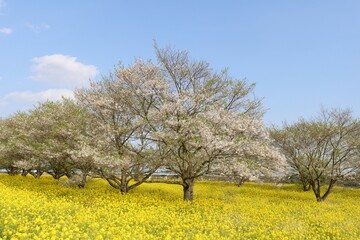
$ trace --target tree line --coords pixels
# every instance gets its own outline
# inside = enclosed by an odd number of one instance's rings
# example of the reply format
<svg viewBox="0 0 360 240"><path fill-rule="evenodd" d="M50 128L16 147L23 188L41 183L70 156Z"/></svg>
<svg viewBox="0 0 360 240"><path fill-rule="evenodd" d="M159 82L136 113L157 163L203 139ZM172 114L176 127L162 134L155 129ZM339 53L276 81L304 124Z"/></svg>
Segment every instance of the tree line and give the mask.
<svg viewBox="0 0 360 240"><path fill-rule="evenodd" d="M25 112L18 112L9 117L0 120L0 169L6 169L9 174L31 174L38 178L45 172L57 179L66 176L80 187L84 187L88 176L102 178L122 193L126 193L148 180L158 168L163 167L176 173L183 188L184 200L192 200L195 180L207 174L215 174L224 176L238 185L245 181L268 177L280 179L290 175L297 175L303 184L305 190L312 188L318 201L324 201L338 180L347 177L356 177L359 171L360 125L348 110L323 110L319 118L312 120L302 119L295 123L267 129L262 122L263 111L261 99L255 98L253 92L256 84L230 77L227 70L215 72L207 62L191 60L187 51L180 51L169 48L160 48L155 45L156 62L137 59L130 66L117 65L113 72L105 76L99 81L91 81L89 86L75 90L75 99L64 99L60 101L46 101ZM321 187L325 183L328 187L325 193L321 194Z"/></svg>

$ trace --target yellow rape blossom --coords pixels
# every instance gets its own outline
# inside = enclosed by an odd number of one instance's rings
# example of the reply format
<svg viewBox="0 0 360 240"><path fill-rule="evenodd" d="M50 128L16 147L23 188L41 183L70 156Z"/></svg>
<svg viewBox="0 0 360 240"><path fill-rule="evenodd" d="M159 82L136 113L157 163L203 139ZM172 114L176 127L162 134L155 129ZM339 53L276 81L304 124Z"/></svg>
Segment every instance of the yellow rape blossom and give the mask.
<svg viewBox="0 0 360 240"><path fill-rule="evenodd" d="M122 195L102 180L92 179L84 189L66 187L49 177L45 176L39 179L18 176L12 177L0 174L0 239L125 239L280 239L360 239L360 189L336 188L326 202L316 203L311 192L302 192L299 185L284 185L280 188L269 184L248 183L241 187L219 182L198 182L195 187L196 199L192 202L182 202L181 186L157 183L145 184L126 195Z"/></svg>

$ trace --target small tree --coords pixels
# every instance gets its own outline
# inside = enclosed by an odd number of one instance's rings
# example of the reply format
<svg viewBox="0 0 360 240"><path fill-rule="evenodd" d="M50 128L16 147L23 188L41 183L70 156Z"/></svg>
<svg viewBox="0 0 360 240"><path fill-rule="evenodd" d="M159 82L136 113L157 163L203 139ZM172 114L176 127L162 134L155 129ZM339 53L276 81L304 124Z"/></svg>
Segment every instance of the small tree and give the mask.
<svg viewBox="0 0 360 240"><path fill-rule="evenodd" d="M35 109L30 112L33 128L32 133L34 141L37 145L36 149L38 164L44 166L43 170L47 171L51 175L56 179L65 175L71 179L74 175L82 175L82 181L78 181L81 188L85 185L86 176L95 168L95 159L97 155L96 148L96 141L92 137L93 126L91 123L91 115L83 108L72 100L68 99L64 99L61 101L55 102L49 101L39 104Z"/></svg>
<svg viewBox="0 0 360 240"><path fill-rule="evenodd" d="M17 113L5 119L1 120L0 125L0 168L4 168L10 175L14 175L20 173L24 176L26 176L28 172L29 168L22 163L32 158L33 155L31 146L31 142L28 135L31 127L28 115L24 112L17 112Z"/></svg>
<svg viewBox="0 0 360 240"><path fill-rule="evenodd" d="M310 185L316 197L317 201L323 201L328 197L337 181L348 176L353 174L359 167L360 147L360 142L358 137L360 133L360 126L359 121L353 118L351 112L347 110L332 109L334 110L322 110L320 117L312 121L301 120L291 125L286 125L280 130L276 130L273 135L276 140L291 164L298 172L303 180ZM322 194L321 189L326 184L326 191Z"/></svg>
<svg viewBox="0 0 360 240"><path fill-rule="evenodd" d="M86 89L79 89L76 93L77 98L80 103L91 112L96 122L94 126L98 134L94 137L98 139L99 145L105 157L101 159L97 162L98 170L99 174L113 187L119 189L123 194L138 186L148 179L154 171L158 168L161 157L157 157L157 144L150 144L148 138L150 127L144 120L148 115L149 109L154 107L157 102L153 97L156 90L156 82L161 78L157 67L148 62L137 61L132 65L127 68L121 65L115 69L115 75L111 74L98 82L92 82L90 88Z"/></svg>
<svg viewBox="0 0 360 240"><path fill-rule="evenodd" d="M304 154L303 150L304 146L311 145L311 139L305 134L307 127L306 121L302 119L295 124L291 126L285 122L281 130L275 127L270 130L270 136L274 139L276 144L282 151L285 155L288 163L291 168L289 172L289 177L298 179L301 183L304 191L307 191L311 189L311 187L306 176L306 171L304 168Z"/></svg>

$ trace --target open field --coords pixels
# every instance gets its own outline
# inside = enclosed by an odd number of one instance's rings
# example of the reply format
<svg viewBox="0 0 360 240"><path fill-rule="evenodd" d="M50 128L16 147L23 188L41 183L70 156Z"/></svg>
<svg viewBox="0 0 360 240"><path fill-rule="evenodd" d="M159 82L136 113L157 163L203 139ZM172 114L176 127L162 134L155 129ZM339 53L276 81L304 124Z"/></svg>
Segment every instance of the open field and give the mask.
<svg viewBox="0 0 360 240"><path fill-rule="evenodd" d="M64 186L49 177L43 177L37 180L31 177L11 177L0 173L0 239L360 239L360 189L336 188L325 203L316 203L312 192L304 193L298 185L285 185L281 187L265 184L246 184L239 188L226 183L212 182L200 182L195 184L195 201L183 203L181 187L177 185L156 183L143 185L126 195L121 195L104 181L95 179L91 180L85 189Z"/></svg>

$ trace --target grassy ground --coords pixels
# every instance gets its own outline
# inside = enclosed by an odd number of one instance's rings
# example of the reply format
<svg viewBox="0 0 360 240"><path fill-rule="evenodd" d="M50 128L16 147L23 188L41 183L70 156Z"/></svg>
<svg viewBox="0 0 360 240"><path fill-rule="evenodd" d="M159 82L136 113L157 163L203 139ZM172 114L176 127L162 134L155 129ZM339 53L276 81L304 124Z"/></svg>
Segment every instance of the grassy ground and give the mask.
<svg viewBox="0 0 360 240"><path fill-rule="evenodd" d="M311 192L304 193L298 185L285 185L278 187L267 184L246 184L240 188L229 184L217 182L198 182L195 187L195 199L192 203L182 201L182 188L178 185L155 183L142 185L127 195L122 195L101 180L91 180L85 189L64 186L49 177L39 179L18 176L14 177L0 174L0 239L360 239L360 189L335 188L326 202L317 203Z"/></svg>

